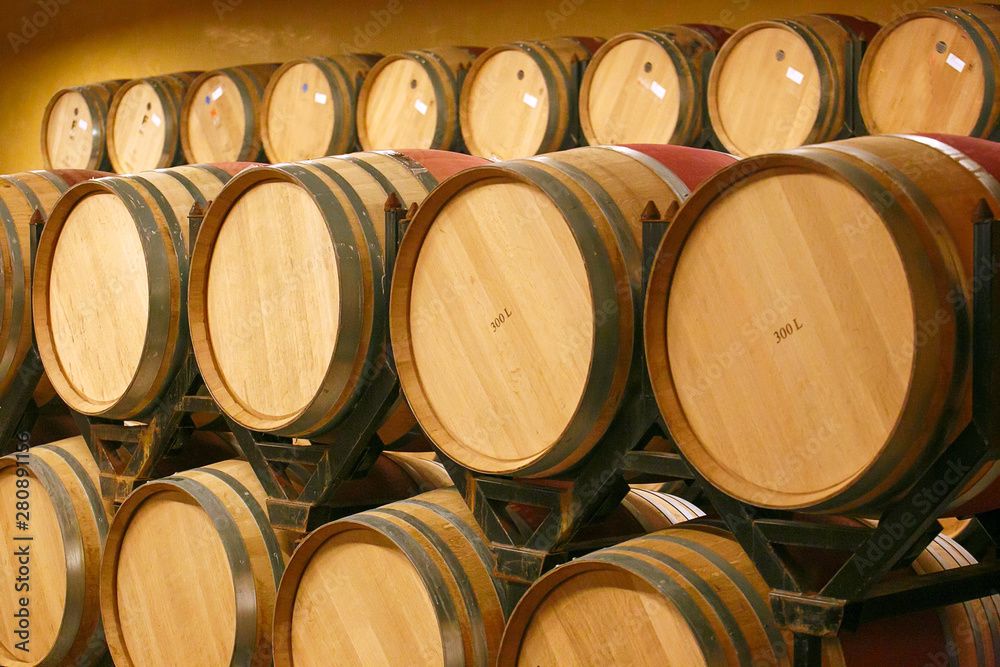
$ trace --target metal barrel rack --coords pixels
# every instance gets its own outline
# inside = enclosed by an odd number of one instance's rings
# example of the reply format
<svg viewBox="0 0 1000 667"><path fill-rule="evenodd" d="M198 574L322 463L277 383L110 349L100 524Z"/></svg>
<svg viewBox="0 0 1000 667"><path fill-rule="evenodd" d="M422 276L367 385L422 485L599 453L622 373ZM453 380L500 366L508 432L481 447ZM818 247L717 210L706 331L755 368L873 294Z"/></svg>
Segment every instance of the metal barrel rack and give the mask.
<svg viewBox="0 0 1000 667"><path fill-rule="evenodd" d="M17 374L5 393L0 398L0 456L10 453L15 450L17 440L26 441L38 415L39 406L35 403L33 395L44 373L43 367L34 340ZM36 253L41 232L45 220L40 210L36 209L29 222L29 246L31 273L28 277L29 285L33 277Z"/></svg>

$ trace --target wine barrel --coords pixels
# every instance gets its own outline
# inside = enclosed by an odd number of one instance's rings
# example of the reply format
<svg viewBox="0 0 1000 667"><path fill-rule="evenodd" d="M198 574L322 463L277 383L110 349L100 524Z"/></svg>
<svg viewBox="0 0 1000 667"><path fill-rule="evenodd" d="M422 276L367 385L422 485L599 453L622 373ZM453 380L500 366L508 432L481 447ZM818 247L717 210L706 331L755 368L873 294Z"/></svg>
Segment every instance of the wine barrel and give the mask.
<svg viewBox="0 0 1000 667"><path fill-rule="evenodd" d="M100 606L112 657L118 667L158 667L164 665L194 665L215 666L264 664L271 649L271 624L277 587L292 546L290 534L273 531L268 521L264 491L247 462L228 461L144 484L129 496L117 512L109 530L101 571Z"/></svg>
<svg viewBox="0 0 1000 667"><path fill-rule="evenodd" d="M40 240L36 258L33 295L35 331L40 357L53 386L68 406L80 413L122 419L136 416L155 404L188 348L185 301L188 266L188 214L194 202L203 204L217 196L225 182L245 164L184 166L132 176L102 178L81 183L67 191L52 210Z"/></svg>
<svg viewBox="0 0 1000 667"><path fill-rule="evenodd" d="M461 126L466 145L472 154L495 160L520 158L570 148L581 144L578 109L579 101L579 79L574 67L585 67L604 40L600 38L557 37L538 41L512 43L493 47L476 59L463 88L460 105Z"/></svg>
<svg viewBox="0 0 1000 667"><path fill-rule="evenodd" d="M202 72L183 72L134 80L122 86L114 96L108 116L107 149L114 171L120 174L132 174L182 164L184 160L180 142L181 109L187 91L192 81Z"/></svg>
<svg viewBox="0 0 1000 667"><path fill-rule="evenodd" d="M0 590L0 610L5 621L0 626L0 663L8 667L32 667L36 665L77 665L84 667L95 665L106 652L98 604L98 579L102 551L113 509L102 500L99 490L98 468L84 440L80 436L32 448L27 452L0 458L0 577L6 584ZM28 636L17 636L20 598L28 598L29 621ZM19 492L27 492L28 510L18 509ZM27 564L20 562L17 551L28 548ZM29 525L26 530L19 528L14 519L23 519Z"/></svg>
<svg viewBox="0 0 1000 667"><path fill-rule="evenodd" d="M859 74L858 97L864 122L872 134L884 133L933 132L996 139L1000 136L1000 104L995 92L1000 83L1000 8L985 3L924 9L898 18L879 32L868 48Z"/></svg>
<svg viewBox="0 0 1000 667"><path fill-rule="evenodd" d="M288 564L278 592L274 626L275 667L303 667L325 665L441 665L445 667L489 667L495 664L496 653L504 627L506 598L504 588L491 577L495 564L484 537L460 494L453 489L435 491L325 525L305 538Z"/></svg>
<svg viewBox="0 0 1000 667"><path fill-rule="evenodd" d="M371 69L360 91L357 106L357 129L360 144L364 150L407 148L436 149L464 151L459 123L458 105L466 73L473 61L484 49L477 47L438 47L431 49L394 54L384 57Z"/></svg>
<svg viewBox="0 0 1000 667"><path fill-rule="evenodd" d="M565 470L580 460L602 436L620 406L630 371L640 314L641 210L652 199L664 210L684 200L701 181L735 159L725 154L684 147L642 145L630 147L591 147L466 170L435 190L421 205L401 245L395 267L390 312L393 349L402 388L423 430L446 455L471 469L489 473L542 476Z"/></svg>
<svg viewBox="0 0 1000 667"><path fill-rule="evenodd" d="M420 202L441 180L466 167L483 164L479 159L451 153L420 151L358 153L307 162L250 169L232 180L217 198L206 216L191 261L189 315L192 342L205 383L224 412L247 428L295 436L315 435L331 428L349 412L382 363L384 327L374 315L386 307L382 283L383 266L384 206L388 195L394 193L405 203ZM402 435L413 423L410 416L405 427L395 424L391 429ZM398 411L407 411L405 401L398 402Z"/></svg>
<svg viewBox="0 0 1000 667"><path fill-rule="evenodd" d="M709 70L705 66L707 56L712 58L732 32L715 26L680 25L618 35L601 46L587 65L580 89L579 112L582 131L589 145L643 143L697 145L705 140L705 130L709 123L704 103Z"/></svg>
<svg viewBox="0 0 1000 667"><path fill-rule="evenodd" d="M646 532L653 532L677 524L703 517L705 513L698 507L682 498L664 493L633 487L623 500L623 504L629 512Z"/></svg>
<svg viewBox="0 0 1000 667"><path fill-rule="evenodd" d="M110 171L111 166L107 156L105 132L109 104L115 93L128 80L113 80L104 82L68 88L59 91L49 100L43 115L41 138L42 161L46 169L84 169Z"/></svg>
<svg viewBox="0 0 1000 667"><path fill-rule="evenodd" d="M181 111L181 141L184 156L188 163L213 163L263 160L262 142L258 123L261 101L270 78L279 65L268 63L232 67L203 73L190 84Z"/></svg>
<svg viewBox="0 0 1000 667"><path fill-rule="evenodd" d="M843 129L845 120L851 112L850 101L854 98L853 73L845 69L845 47L856 42L865 43L873 38L880 26L862 19L828 14L816 14L789 19L753 23L737 31L720 50L709 79L708 108L713 128L720 142L733 154L741 156L755 155L836 139Z"/></svg>
<svg viewBox="0 0 1000 667"><path fill-rule="evenodd" d="M358 92L371 67L381 55L363 54L346 54L333 57L314 57L292 60L281 66L270 79L264 95L261 111L261 137L267 158L273 163L297 161L339 154L354 150L357 144L356 113Z"/></svg>
<svg viewBox="0 0 1000 667"><path fill-rule="evenodd" d="M0 317L0 395L5 393L19 372L33 341L31 321L31 231L29 221L36 210L47 216L58 199L69 187L81 181L106 175L101 172L78 170L24 172L0 177L0 221L3 227L0 237L0 282L3 288L3 309Z"/></svg>
<svg viewBox="0 0 1000 667"><path fill-rule="evenodd" d="M533 585L512 612L501 646L497 667L630 665L637 667L706 667L791 663L791 634L779 630L768 604L768 587L731 534L719 528L687 524L605 549L556 568ZM948 664L965 667L995 663L1000 656L996 633L1000 597L993 597L863 625L859 631L823 641L824 667L881 667L885 665L911 665ZM950 569L976 561L948 538L938 538L913 564L918 573Z"/></svg>
<svg viewBox="0 0 1000 667"><path fill-rule="evenodd" d="M1000 163L995 143L958 137L880 136L857 138L744 161L714 178L682 208L666 235L648 285L645 326L647 360L657 401L680 451L714 486L757 506L839 513L877 510L909 488L971 420L971 297L974 284L972 226L984 201L992 212L1000 212ZM984 468L951 506L961 516L974 500L991 508L1000 504L996 464Z"/></svg>

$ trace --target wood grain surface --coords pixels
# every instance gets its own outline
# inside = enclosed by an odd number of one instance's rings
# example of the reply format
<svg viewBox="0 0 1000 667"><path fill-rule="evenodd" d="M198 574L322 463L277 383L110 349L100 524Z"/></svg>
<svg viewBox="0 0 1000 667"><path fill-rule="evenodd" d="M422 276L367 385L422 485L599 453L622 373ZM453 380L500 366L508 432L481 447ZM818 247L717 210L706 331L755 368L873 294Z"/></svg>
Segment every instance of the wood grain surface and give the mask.
<svg viewBox="0 0 1000 667"><path fill-rule="evenodd" d="M271 649L271 627L276 581L291 551L290 535L274 534L266 520L265 494L248 462L228 461L159 481L149 482L125 501L112 524L102 567L101 610L114 663L130 667L190 664L225 667L235 660L240 664L262 664ZM243 553L236 572L234 553ZM194 493L204 494L208 500L199 499Z"/></svg>
<svg viewBox="0 0 1000 667"><path fill-rule="evenodd" d="M637 290L641 211L651 198L664 210L687 197L687 187L677 174L692 175L701 158L706 175L733 158L689 148L640 146L632 149L586 148L467 171L436 190L420 208L401 246L394 277L391 316L394 353L404 392L424 431L446 454L473 469L504 474L540 475L566 469L581 459L599 438L618 409L629 370L633 336L633 288Z"/></svg>
<svg viewBox="0 0 1000 667"><path fill-rule="evenodd" d="M1000 55L996 40L1000 30L1000 13L994 5L974 4L956 8L934 8L922 10L900 17L879 33L866 54L860 74L858 96L863 117L871 133L896 133L927 132L988 137L995 129L1000 111L992 93L987 93L987 87L995 91Z"/></svg>
<svg viewBox="0 0 1000 667"><path fill-rule="evenodd" d="M701 190L674 221L660 250L661 259L649 282L645 326L647 357L657 399L681 451L721 489L758 505L848 511L879 508L902 491L937 457L944 443L931 432L942 427L952 440L970 420L968 333L972 277L972 224L981 201L1000 211L1000 185L983 168L942 141L930 138L881 136L852 139L744 162ZM990 484L997 472L984 470L957 499L966 503ZM996 151L989 143L968 138L986 156Z"/></svg>
<svg viewBox="0 0 1000 667"><path fill-rule="evenodd" d="M431 492L326 525L309 536L297 550L281 583L275 615L275 666L280 667L303 667L333 664L360 664L373 667L486 667L493 665L504 623L503 604L491 578L492 560L483 550L483 537L461 496L453 488Z"/></svg>
<svg viewBox="0 0 1000 667"><path fill-rule="evenodd" d="M382 363L376 358L382 344L373 323L376 312L385 312L381 285L384 206L389 192L396 192L407 203L422 201L437 180L482 160L435 151L409 151L405 153L359 153L298 164L251 170L233 181L220 195L206 218L192 259L190 320L195 352L206 383L225 412L248 427L300 436L313 434L341 419L357 401L357 395ZM402 419L383 435L395 441L415 425L404 403L395 411Z"/></svg>
<svg viewBox="0 0 1000 667"><path fill-rule="evenodd" d="M48 664L91 664L105 652L97 603L100 559L111 508L100 499L97 465L83 439L76 437L32 448L27 477L16 476L16 459L12 456L0 458L0 506L4 513L0 519L0 575L9 585L0 590L0 662L11 667L31 667ZM25 638L13 634L18 628L14 614L21 608L20 598L29 599L30 620L28 650L23 652L15 646ZM26 531L15 524L18 480L27 480L30 497ZM24 565L14 553L27 545L30 554L26 574L19 569ZM23 586L20 592L14 588L17 582Z"/></svg>
<svg viewBox="0 0 1000 667"><path fill-rule="evenodd" d="M355 121L357 96L361 83L369 71L374 56L345 54L331 58L318 57L289 61L276 71L268 85L261 108L261 130L265 151L270 161L275 163L318 158L347 152L354 149L357 143L357 133Z"/></svg>
<svg viewBox="0 0 1000 667"><path fill-rule="evenodd" d="M618 35L601 46L588 65L581 85L579 109L582 130L589 144L668 143L694 146L702 137L702 131L708 120L703 101L709 72L703 67L704 56L719 49L727 31L721 30L719 40L698 26L667 26L656 30Z"/></svg>

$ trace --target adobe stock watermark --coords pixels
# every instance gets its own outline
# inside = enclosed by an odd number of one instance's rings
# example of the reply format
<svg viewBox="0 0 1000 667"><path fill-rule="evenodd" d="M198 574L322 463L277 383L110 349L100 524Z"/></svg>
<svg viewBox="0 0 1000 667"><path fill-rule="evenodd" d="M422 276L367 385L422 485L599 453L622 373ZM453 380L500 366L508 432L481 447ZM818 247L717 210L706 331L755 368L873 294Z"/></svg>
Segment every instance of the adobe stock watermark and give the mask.
<svg viewBox="0 0 1000 667"><path fill-rule="evenodd" d="M388 0L383 8L370 10L371 19L363 23L355 25L349 42L341 42L340 48L343 53L362 52L369 48L373 40L379 37L404 10L402 0Z"/></svg>
<svg viewBox="0 0 1000 667"><path fill-rule="evenodd" d="M62 7L68 4L72 0L36 0L36 5L40 8L30 15L26 14L21 19L18 32L8 32L7 37L12 50L15 55L37 35L60 12Z"/></svg>
<svg viewBox="0 0 1000 667"><path fill-rule="evenodd" d="M566 22L587 0L561 0L558 4L555 10L550 9L545 12L545 17L548 22L551 29L555 29L561 24Z"/></svg>
<svg viewBox="0 0 1000 667"><path fill-rule="evenodd" d="M219 19L222 20L225 14L234 11L236 7L240 6L243 2L243 0L213 0L212 5L216 12Z"/></svg>

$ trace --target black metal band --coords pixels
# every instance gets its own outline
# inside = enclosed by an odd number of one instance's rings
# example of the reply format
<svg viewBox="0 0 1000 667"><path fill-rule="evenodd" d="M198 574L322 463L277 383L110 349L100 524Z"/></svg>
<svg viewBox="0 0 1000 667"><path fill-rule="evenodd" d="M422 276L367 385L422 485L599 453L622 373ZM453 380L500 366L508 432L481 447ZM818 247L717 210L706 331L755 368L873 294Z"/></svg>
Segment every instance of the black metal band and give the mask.
<svg viewBox="0 0 1000 667"><path fill-rule="evenodd" d="M489 654L482 612L471 581L458 558L442 537L424 522L414 516L389 506L371 511L375 514L388 514L408 524L430 542L449 568L462 598L469 621L472 638L474 667L492 667L489 663Z"/></svg>
<svg viewBox="0 0 1000 667"><path fill-rule="evenodd" d="M235 478L223 471L212 468L202 468L197 471L215 477L230 487L238 494L252 516L257 525L268 553L274 580L275 587L277 591L285 567L283 553L281 549L266 513L245 485Z"/></svg>
<svg viewBox="0 0 1000 667"><path fill-rule="evenodd" d="M446 584L439 570L417 541L392 521L367 513L351 516L350 521L364 525L384 535L397 545L414 567L423 583L437 614L442 643L444 667L466 667L460 622L455 608Z"/></svg>

